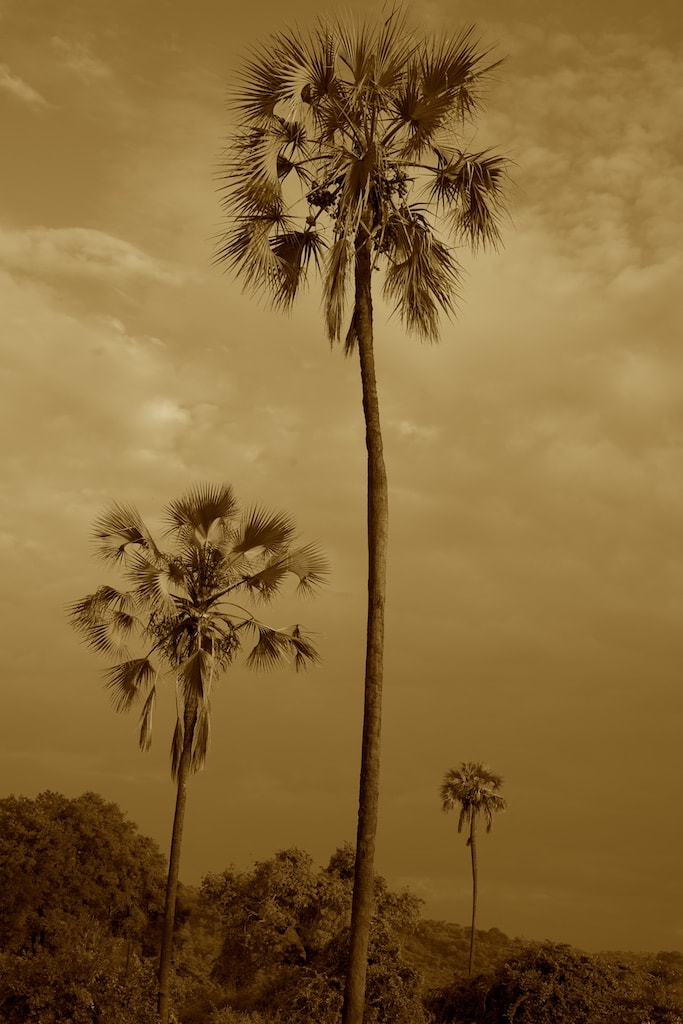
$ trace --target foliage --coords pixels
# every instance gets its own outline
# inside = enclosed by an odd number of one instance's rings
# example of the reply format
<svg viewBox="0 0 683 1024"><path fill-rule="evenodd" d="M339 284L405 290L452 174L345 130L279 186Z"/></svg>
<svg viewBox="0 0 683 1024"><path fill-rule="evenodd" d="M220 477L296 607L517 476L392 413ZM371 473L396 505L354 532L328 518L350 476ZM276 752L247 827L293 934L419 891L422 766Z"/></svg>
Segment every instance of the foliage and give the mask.
<svg viewBox="0 0 683 1024"><path fill-rule="evenodd" d="M0 1024L94 1024L156 1024L154 969L151 962L144 963L132 952L126 940L104 939L97 935L90 935L86 941L72 943L53 952L41 948L35 955L0 954Z"/></svg>
<svg viewBox="0 0 683 1024"><path fill-rule="evenodd" d="M154 929L163 905L164 860L155 842L143 836L114 803L108 803L97 794L87 793L73 800L48 790L33 799L11 796L0 801L0 949L27 956L41 949L52 951L65 948L74 936L83 939L90 933L129 940L146 952L154 942Z"/></svg>
<svg viewBox="0 0 683 1024"><path fill-rule="evenodd" d="M190 770L197 771L207 757L213 684L246 643L251 643L246 665L267 670L291 657L297 669L317 660L316 649L298 624L287 629L269 628L240 602L246 597L261 602L272 599L288 577L296 577L300 593L311 593L329 571L325 558L313 545L293 546L294 526L289 517L255 508L241 513L230 486L199 485L163 510L171 545L165 550L158 544L135 508L117 503L101 514L94 527L99 559L120 568L128 590L121 590L106 584L70 606L70 622L90 647L113 662L106 672L106 683L117 711L127 711L136 704L141 706L139 743L142 749L149 748L160 667L174 679L178 712L171 750L173 776L177 777L186 730L191 732ZM129 644L137 639L140 648L131 655Z"/></svg>
<svg viewBox="0 0 683 1024"><path fill-rule="evenodd" d="M677 980L675 970L652 957L632 958L604 954L591 956L569 946L547 943L531 946L502 964L492 975L481 975L470 981L461 981L433 996L427 1002L438 1024L466 1021L470 1024L607 1024L680 1024L683 1020L683 1004L673 991L673 985Z"/></svg>
<svg viewBox="0 0 683 1024"><path fill-rule="evenodd" d="M312 268L321 272L329 339L339 340L357 252L365 248L374 267L384 267L384 293L409 328L430 339L437 337L439 312L452 313L462 271L453 251L460 243L497 245L506 160L490 152L468 152L463 148L479 106L482 84L496 66L479 46L471 27L452 39L432 38L412 29L397 6L373 22L358 24L343 16L321 19L311 32L288 31L276 34L243 65L233 104L236 121L225 162L224 207L230 222L218 253L250 289L267 291L277 307L288 309ZM355 346L358 328L356 308L346 338L347 351Z"/></svg>
<svg viewBox="0 0 683 1024"><path fill-rule="evenodd" d="M447 987L455 978L465 978L468 973L468 960L470 941L470 928L451 922L422 919L414 933L405 936L404 953L407 960L420 971L423 977L425 990ZM492 928L487 931L477 930L476 934L478 973L491 973L503 962L519 953L524 946L523 939L510 938L497 928Z"/></svg>
<svg viewBox="0 0 683 1024"><path fill-rule="evenodd" d="M449 770L444 777L440 792L443 811L449 812L460 806L457 828L460 834L464 825L473 826L479 817L483 817L487 832L491 832L494 814L506 809L506 801L498 792L502 786L503 779L480 762L462 762L458 768ZM470 833L468 845L472 842Z"/></svg>
<svg viewBox="0 0 683 1024"><path fill-rule="evenodd" d="M315 1020L321 1024L338 1020L348 959L349 928L354 856L351 846L339 847L324 869L317 869L308 854L295 848L278 852L272 859L256 863L250 872L231 870L204 878L201 889L203 898L220 916L224 938L214 974L232 994L229 1002L234 1010L276 1012L283 1021ZM403 936L417 928L420 901L410 892L392 892L384 879L377 875L375 886L375 910L369 953L366 1020L372 1024L421 1020L420 975L402 956Z"/></svg>
<svg viewBox="0 0 683 1024"><path fill-rule="evenodd" d="M164 861L154 841L140 835L118 806L91 792L73 799L48 791L33 799L10 796L0 803L0 1024L91 1024L152 1024L154 1018L150 963L142 959L156 944L156 932L163 904Z"/></svg>

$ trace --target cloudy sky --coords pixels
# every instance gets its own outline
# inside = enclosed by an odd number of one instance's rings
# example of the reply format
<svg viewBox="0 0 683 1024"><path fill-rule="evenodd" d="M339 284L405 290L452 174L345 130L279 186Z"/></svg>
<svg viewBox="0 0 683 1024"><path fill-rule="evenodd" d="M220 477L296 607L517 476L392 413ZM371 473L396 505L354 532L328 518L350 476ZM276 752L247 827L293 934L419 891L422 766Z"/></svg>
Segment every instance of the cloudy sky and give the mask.
<svg viewBox="0 0 683 1024"><path fill-rule="evenodd" d="M376 345L391 492L391 539L379 871L423 896L427 916L467 922L470 894L468 851L437 799L441 777L462 760L484 760L504 776L509 808L481 844L480 924L515 935L570 942L587 948L682 949L683 627L683 323L682 18L666 3L505 0L416 0L410 9L417 24L452 33L472 21L506 63L491 86L478 137L515 160L504 252L469 258L460 314L431 348L407 337L379 304ZM321 862L355 832L364 635L364 451L357 366L326 344L315 287L286 318L255 304L210 259L221 224L216 172L228 127L225 93L246 50L285 23L310 24L320 8L309 0L237 6L218 2L0 0L0 419L0 528L3 712L0 718L1 794L96 790L117 803L166 849L173 801L168 765L173 696L158 717L153 750L139 754L134 719L115 715L101 686L100 665L67 628L64 606L104 581L87 539L94 516L112 499L135 503L149 519L196 481L231 482L242 501L286 509L329 554L335 569L327 591L295 614L318 634L324 664L306 675L229 673L216 697L209 766L192 782L183 865L185 881L298 844Z"/></svg>

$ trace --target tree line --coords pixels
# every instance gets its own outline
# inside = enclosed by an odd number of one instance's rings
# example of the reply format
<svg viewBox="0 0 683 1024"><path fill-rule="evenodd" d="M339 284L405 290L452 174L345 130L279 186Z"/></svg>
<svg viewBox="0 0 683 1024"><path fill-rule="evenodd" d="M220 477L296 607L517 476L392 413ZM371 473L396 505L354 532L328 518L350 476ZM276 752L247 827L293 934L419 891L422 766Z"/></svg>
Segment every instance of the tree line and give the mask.
<svg viewBox="0 0 683 1024"><path fill-rule="evenodd" d="M162 926L167 864L155 843L141 834L118 807L92 792L73 799L47 791L34 799L13 796L0 801L0 1024L153 1024L157 1019L156 952ZM511 940L497 929L477 933L482 968L469 977L470 928L421 920L419 899L408 890L394 891L381 876L374 876L365 1015L369 1024L498 1024L502 1021L532 1024L680 1024L683 1019L683 957L680 953L588 955L569 946ZM178 886L170 1015L181 1024L336 1024L340 1016L349 954L355 852L351 844L341 844L322 868L300 849L284 849L244 870L229 866L222 872L206 875L197 889Z"/></svg>

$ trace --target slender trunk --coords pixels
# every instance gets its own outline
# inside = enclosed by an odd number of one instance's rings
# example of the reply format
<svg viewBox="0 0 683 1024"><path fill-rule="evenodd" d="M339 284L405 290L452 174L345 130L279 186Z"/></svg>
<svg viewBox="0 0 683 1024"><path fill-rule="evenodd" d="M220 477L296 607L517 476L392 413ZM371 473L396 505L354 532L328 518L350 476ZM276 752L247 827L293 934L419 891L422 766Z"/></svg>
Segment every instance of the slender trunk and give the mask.
<svg viewBox="0 0 683 1024"><path fill-rule="evenodd" d="M171 841L158 973L158 999L157 1008L161 1024L168 1024L169 1016L169 996L172 960L175 916L181 851L187 795L187 783L189 778L193 736L196 717L196 707L191 703L185 707L183 748L178 767L176 799Z"/></svg>
<svg viewBox="0 0 683 1024"><path fill-rule="evenodd" d="M472 812L470 827L470 831L469 842L471 854L472 880L472 911L468 976L471 977L473 968L475 937L475 929L477 898L477 885L478 881L477 870L476 841L476 814Z"/></svg>
<svg viewBox="0 0 683 1024"><path fill-rule="evenodd" d="M368 552L368 604L364 693L364 708L355 867L350 936L350 948L342 1018L344 1024L362 1024L365 999L367 957L374 890L374 854L378 818L385 595L388 524L388 496L374 364L370 250L363 245L356 253L355 278L356 286L354 315L359 350L368 461L367 508Z"/></svg>

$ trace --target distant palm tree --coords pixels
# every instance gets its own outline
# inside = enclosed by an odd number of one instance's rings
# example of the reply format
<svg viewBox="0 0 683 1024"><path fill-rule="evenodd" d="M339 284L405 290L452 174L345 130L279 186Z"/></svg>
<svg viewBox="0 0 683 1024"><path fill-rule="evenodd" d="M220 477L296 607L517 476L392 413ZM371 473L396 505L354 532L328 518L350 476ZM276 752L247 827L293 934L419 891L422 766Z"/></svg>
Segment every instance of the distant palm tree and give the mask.
<svg viewBox="0 0 683 1024"><path fill-rule="evenodd" d="M138 702L142 704L139 743L144 751L151 745L152 719L160 670L165 670L174 680L177 715L171 750L171 771L177 787L158 975L158 1007L162 1024L167 1024L174 921L188 778L206 762L209 739L211 693L218 676L231 664L245 642L250 646L247 666L268 669L292 658L297 669L319 659L313 644L298 625L285 629L272 629L236 600L242 594L262 601L271 599L288 576L298 577L298 591L311 593L328 572L326 560L314 545L293 547L294 525L286 514L269 514L255 507L241 515L230 486L200 485L164 508L170 550L160 547L134 507L115 503L96 520L94 531L99 558L119 566L128 590L106 585L70 606L70 621L91 647L115 662L105 673L116 710L125 711ZM130 640L137 640L141 651L133 657L126 647Z"/></svg>
<svg viewBox="0 0 683 1024"><path fill-rule="evenodd" d="M469 833L467 841L471 854L473 897L468 975L472 974L475 938L475 927L477 903L477 882L476 828L479 816L483 816L487 832L491 832L494 814L505 809L507 805L505 800L498 792L502 786L503 779L481 763L462 762L458 768L449 770L446 774L440 790L443 811L448 812L459 806L460 810L457 827L460 834L464 825L469 825Z"/></svg>
<svg viewBox="0 0 683 1024"><path fill-rule="evenodd" d="M233 104L236 122L225 156L223 205L229 221L216 257L237 273L247 290L266 291L275 307L288 311L313 267L322 275L326 329L331 343L345 337L345 353L359 352L368 463L368 599L363 730L350 961L344 1004L344 1024L362 1024L374 878L374 854L378 812L388 513L388 497L374 359L372 285L374 269L384 268L383 292L407 327L430 341L438 337L439 312L452 313L462 274L454 249L461 244L496 246L506 160L488 152L469 153L463 147L478 105L478 86L491 69L470 28L452 40L427 38L408 29L400 11L395 7L376 24L357 24L341 17L320 21L308 35L294 29L275 35L244 64Z"/></svg>

